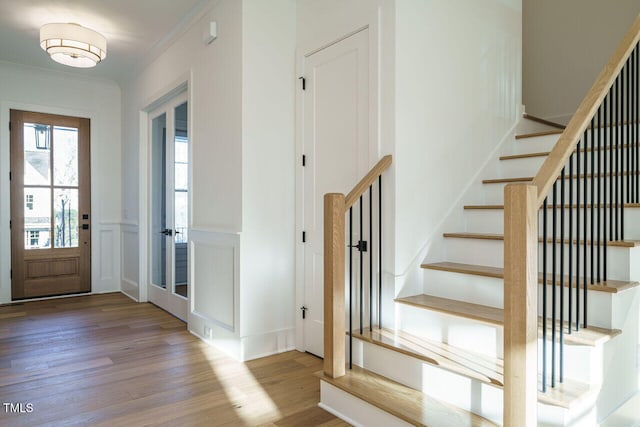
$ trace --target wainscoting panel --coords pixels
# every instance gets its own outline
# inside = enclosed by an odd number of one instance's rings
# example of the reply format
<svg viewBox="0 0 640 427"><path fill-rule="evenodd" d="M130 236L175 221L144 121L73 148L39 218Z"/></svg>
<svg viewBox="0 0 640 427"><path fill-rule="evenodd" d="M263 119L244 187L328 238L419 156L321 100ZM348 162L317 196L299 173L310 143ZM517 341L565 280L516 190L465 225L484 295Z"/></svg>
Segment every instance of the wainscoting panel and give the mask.
<svg viewBox="0 0 640 427"><path fill-rule="evenodd" d="M122 266L121 271L121 287L122 291L131 297L136 300L140 300L139 289L139 247L138 226L130 224L123 224L121 236L121 262Z"/></svg>
<svg viewBox="0 0 640 427"><path fill-rule="evenodd" d="M192 266L192 309L193 313L231 332L236 330L238 268L238 240L236 235L206 233L205 237L202 232L196 235L192 231L191 250L193 259Z"/></svg>
<svg viewBox="0 0 640 427"><path fill-rule="evenodd" d="M101 222L96 226L94 222L94 231L92 234L92 293L98 293L113 292L120 290L120 284L118 279L120 275L120 223L112 222Z"/></svg>

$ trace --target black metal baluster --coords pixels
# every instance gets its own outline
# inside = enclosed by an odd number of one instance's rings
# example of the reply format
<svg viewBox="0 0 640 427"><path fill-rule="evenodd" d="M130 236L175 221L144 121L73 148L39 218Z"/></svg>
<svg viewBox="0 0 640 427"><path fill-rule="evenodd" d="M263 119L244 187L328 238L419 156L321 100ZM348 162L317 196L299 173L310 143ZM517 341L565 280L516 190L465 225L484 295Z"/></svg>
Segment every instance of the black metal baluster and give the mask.
<svg viewBox="0 0 640 427"><path fill-rule="evenodd" d="M359 270L360 274L359 281L359 322L360 320L359 326L360 334L363 335L363 249L362 245L364 241L363 238L363 201L362 196L360 196L359 203L359 239L360 237L359 246Z"/></svg>
<svg viewBox="0 0 640 427"><path fill-rule="evenodd" d="M599 177L597 181L598 185L597 197L596 222L597 252L596 275L596 282L600 283L601 271L602 250L601 243L601 196L603 183L605 178L601 175L601 132L606 132L603 126L601 115L602 111L600 106L597 113L597 122L598 126L597 139L597 176Z"/></svg>
<svg viewBox="0 0 640 427"><path fill-rule="evenodd" d="M630 130L631 125L630 112L631 103L630 105L631 88L630 83L630 66L629 59L625 65L626 85L626 93L625 91L626 99L625 120L626 148L626 200L623 202L627 203L630 201L630 177L631 179L630 170L630 149L631 147ZM624 203L623 204L623 213L624 211Z"/></svg>
<svg viewBox="0 0 640 427"><path fill-rule="evenodd" d="M583 193L583 234L582 238L583 254L583 286L587 288L588 272L588 236L587 232L588 228L588 190L587 176L588 164L588 152L589 148L588 141L588 131L585 129L583 138L584 142L584 149L583 158L584 162L582 175L583 175L584 192ZM581 303L583 318L586 307L584 301Z"/></svg>
<svg viewBox="0 0 640 427"><path fill-rule="evenodd" d="M352 314L353 308L353 250L353 207L350 207L349 210L349 369L352 369L353 339L353 318Z"/></svg>
<svg viewBox="0 0 640 427"><path fill-rule="evenodd" d="M556 370L556 271L557 255L556 251L557 243L557 179L553 184L552 207L552 302L551 306L552 316L552 356L551 365L551 387L555 388ZM546 241L544 244L548 244Z"/></svg>
<svg viewBox="0 0 640 427"><path fill-rule="evenodd" d="M547 291L548 282L547 269L547 242L548 238L547 227L548 196L543 200L543 224L542 267L543 276L542 297L542 392L546 392L547 388L547 306L548 302Z"/></svg>
<svg viewBox="0 0 640 427"><path fill-rule="evenodd" d="M569 219L568 252L568 317L568 333L572 334L573 311L572 302L572 298L573 270L572 272L573 262L572 252L573 248L573 216L574 208L577 208L577 202L574 206L573 189L573 180L574 182L573 172L574 154L572 153L569 159L569 200L568 204L569 208Z"/></svg>
<svg viewBox="0 0 640 427"><path fill-rule="evenodd" d="M634 142L635 150L635 178L636 184L635 188L636 192L635 197L635 202L640 204L640 177L639 173L640 169L640 147L639 143L640 135L640 65L640 53L639 48L640 44L637 44L635 48L635 91L634 89L636 109L635 110L635 138Z"/></svg>
<svg viewBox="0 0 640 427"><path fill-rule="evenodd" d="M559 317L560 315L559 328L559 382L562 383L564 376L563 362L564 342L564 269L565 225L565 169L564 166L561 172L560 189L561 200L560 209L560 273L559 278L560 308Z"/></svg>
<svg viewBox="0 0 640 427"><path fill-rule="evenodd" d="M630 144L628 131L629 129L628 117L629 99L629 74L627 64L623 68L623 76L622 83L623 85L621 102L622 100L622 121L624 125L622 129L622 138L627 149L622 151L621 176L621 187L622 189L620 211L620 236L621 240L624 240L624 206L626 202L625 195L628 195L629 171L628 152L629 144ZM625 151L626 151L626 169L625 168ZM627 179L625 184L625 174ZM626 86L625 83L625 77L626 79Z"/></svg>
<svg viewBox="0 0 640 427"><path fill-rule="evenodd" d="M618 214L619 196L619 182L618 178L619 164L619 150L620 146L619 129L619 112L620 108L619 95L619 79L616 79L614 92L615 94L615 141L616 146L615 153L614 169L613 169L611 178L614 182L615 200L615 205L614 209L615 215L614 221L615 233L615 241L619 239L619 218Z"/></svg>
<svg viewBox="0 0 640 427"><path fill-rule="evenodd" d="M581 141L579 139L576 150L576 228L576 286L575 297L576 303L575 324L576 331L579 331L580 327L580 300L579 296L580 282L580 241L581 197L581 181L580 177L581 169Z"/></svg>
<svg viewBox="0 0 640 427"><path fill-rule="evenodd" d="M369 246L369 321L370 331L374 330L373 329L373 218L372 209L373 189L373 185L370 185L369 190L369 237L370 241Z"/></svg>
<svg viewBox="0 0 640 427"><path fill-rule="evenodd" d="M603 187L603 200L604 204L603 209L603 220L602 224L603 232L603 280L607 281L607 202L607 183L606 178L608 174L607 166L608 142L609 142L607 137L608 133L607 124L607 107L610 100L611 91L609 92L607 97L603 100L604 118L604 122L603 135L604 139L603 150L603 181L602 179Z"/></svg>
<svg viewBox="0 0 640 427"><path fill-rule="evenodd" d="M382 328L382 237L383 239L382 232L382 176L380 175L378 179L378 223L378 233L379 235L378 240L379 244L378 253L378 310L378 319L379 327Z"/></svg>
<svg viewBox="0 0 640 427"><path fill-rule="evenodd" d="M614 189L614 180L613 176L614 172L615 147L616 141L615 142L614 125L615 95L614 85L610 88L609 111L609 139L610 143L609 156L609 170L608 175L609 185L609 197L610 201L609 210L609 237L612 241L615 237L614 229L614 206L615 202Z"/></svg>
<svg viewBox="0 0 640 427"><path fill-rule="evenodd" d="M592 118L591 123L591 147L590 188L590 264L591 284L593 284L595 275L594 272L595 268L594 245L595 236L594 231L594 221L595 217L594 215L595 193L595 179L596 175L595 160L596 155L595 136L594 128L595 118Z"/></svg>

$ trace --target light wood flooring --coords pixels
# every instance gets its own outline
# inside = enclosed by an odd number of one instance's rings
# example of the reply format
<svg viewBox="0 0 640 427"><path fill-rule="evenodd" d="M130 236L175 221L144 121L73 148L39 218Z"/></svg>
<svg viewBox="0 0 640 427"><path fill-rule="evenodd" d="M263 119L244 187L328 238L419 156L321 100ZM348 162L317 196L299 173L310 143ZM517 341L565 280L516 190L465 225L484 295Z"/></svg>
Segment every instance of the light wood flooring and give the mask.
<svg viewBox="0 0 640 427"><path fill-rule="evenodd" d="M285 426L342 426L346 424L319 408L319 379L312 374L322 368L321 360L311 355L293 351L240 364L187 333L184 323L151 304L138 304L120 293L24 303L0 307L0 403L30 404L33 412L11 414L0 405L0 426L181 426L225 426L248 425Z"/></svg>

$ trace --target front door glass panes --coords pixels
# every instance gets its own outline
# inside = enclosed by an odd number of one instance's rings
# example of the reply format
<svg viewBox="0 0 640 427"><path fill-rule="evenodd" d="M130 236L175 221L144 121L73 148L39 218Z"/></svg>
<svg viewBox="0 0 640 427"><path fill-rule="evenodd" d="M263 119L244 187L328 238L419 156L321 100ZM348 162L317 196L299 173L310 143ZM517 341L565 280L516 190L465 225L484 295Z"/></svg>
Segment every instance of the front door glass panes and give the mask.
<svg viewBox="0 0 640 427"><path fill-rule="evenodd" d="M25 249L73 248L78 246L79 229L78 216L78 129L38 123L25 123L23 128L24 162L24 217Z"/></svg>

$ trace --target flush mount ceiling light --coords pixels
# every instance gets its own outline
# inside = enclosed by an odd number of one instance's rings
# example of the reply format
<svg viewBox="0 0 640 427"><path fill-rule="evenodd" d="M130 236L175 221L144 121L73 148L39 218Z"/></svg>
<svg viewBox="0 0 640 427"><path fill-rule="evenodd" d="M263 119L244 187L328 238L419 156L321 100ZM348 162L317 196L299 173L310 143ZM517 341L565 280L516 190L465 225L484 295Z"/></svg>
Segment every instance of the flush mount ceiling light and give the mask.
<svg viewBox="0 0 640 427"><path fill-rule="evenodd" d="M40 47L47 52L53 60L59 63L73 67L86 68L94 67L99 63L106 58L106 40L104 36L92 30L73 23L54 23L44 25L40 30Z"/></svg>

